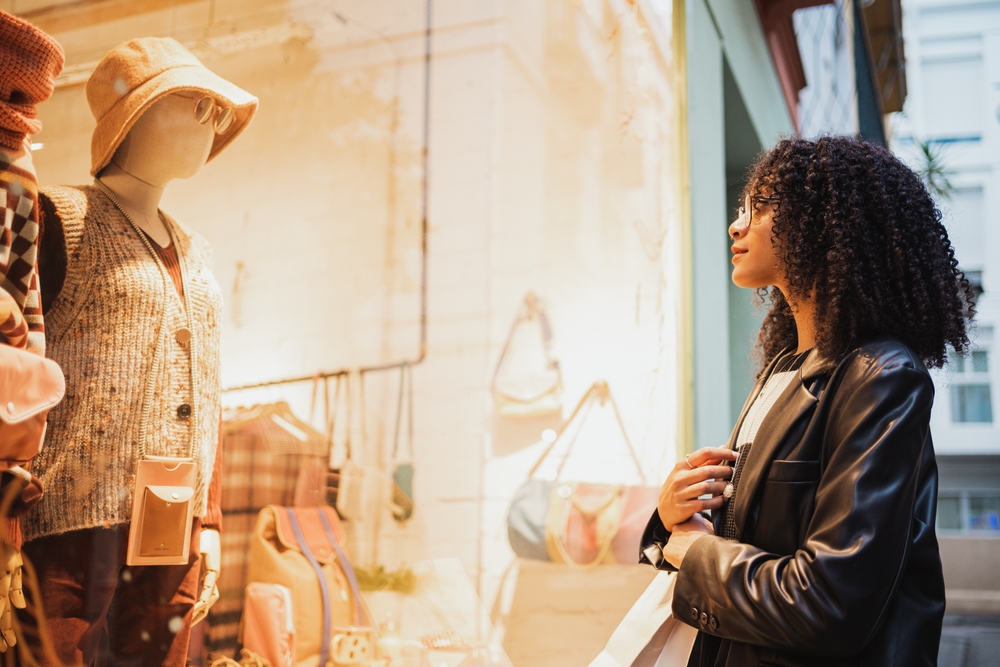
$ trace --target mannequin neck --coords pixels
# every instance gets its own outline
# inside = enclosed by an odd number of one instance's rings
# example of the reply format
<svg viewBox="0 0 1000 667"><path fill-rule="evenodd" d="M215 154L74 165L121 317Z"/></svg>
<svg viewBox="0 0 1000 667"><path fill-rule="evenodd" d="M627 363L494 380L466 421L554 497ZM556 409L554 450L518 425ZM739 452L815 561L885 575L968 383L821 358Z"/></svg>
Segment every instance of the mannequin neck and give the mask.
<svg viewBox="0 0 1000 667"><path fill-rule="evenodd" d="M154 219L158 217L159 205L165 187L153 185L142 180L118 166L113 160L101 172L98 179L121 200L121 204L130 210L146 218Z"/></svg>

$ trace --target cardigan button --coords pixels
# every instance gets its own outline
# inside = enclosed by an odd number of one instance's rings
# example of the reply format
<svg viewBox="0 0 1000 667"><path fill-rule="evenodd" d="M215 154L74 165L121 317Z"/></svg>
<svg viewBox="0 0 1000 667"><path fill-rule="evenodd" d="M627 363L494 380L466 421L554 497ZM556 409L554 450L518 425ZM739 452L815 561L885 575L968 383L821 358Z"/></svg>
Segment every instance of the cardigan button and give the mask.
<svg viewBox="0 0 1000 667"><path fill-rule="evenodd" d="M187 327L182 327L175 332L175 337L177 341L180 345L185 346L189 343L193 336L191 331Z"/></svg>
<svg viewBox="0 0 1000 667"><path fill-rule="evenodd" d="M177 416L181 419L187 419L191 416L192 409L190 405L186 403L180 405L177 409Z"/></svg>

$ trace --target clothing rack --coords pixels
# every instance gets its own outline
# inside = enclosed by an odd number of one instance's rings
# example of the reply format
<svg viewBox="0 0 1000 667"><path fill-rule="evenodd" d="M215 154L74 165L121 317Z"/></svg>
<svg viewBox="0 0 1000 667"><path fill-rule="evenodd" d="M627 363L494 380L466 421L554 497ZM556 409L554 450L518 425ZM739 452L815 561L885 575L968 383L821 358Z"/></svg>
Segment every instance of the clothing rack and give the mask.
<svg viewBox="0 0 1000 667"><path fill-rule="evenodd" d="M422 167L421 252L420 325L419 350L416 358L362 367L358 369L343 368L331 371L321 371L313 374L246 384L223 388L222 392L229 392L254 389L345 376L354 370L363 374L398 369L403 366L420 364L426 358L427 338L427 299L428 251L428 191L429 169L428 163L430 122L431 46L432 10L433 0L426 0L424 67L425 71L421 162Z"/></svg>

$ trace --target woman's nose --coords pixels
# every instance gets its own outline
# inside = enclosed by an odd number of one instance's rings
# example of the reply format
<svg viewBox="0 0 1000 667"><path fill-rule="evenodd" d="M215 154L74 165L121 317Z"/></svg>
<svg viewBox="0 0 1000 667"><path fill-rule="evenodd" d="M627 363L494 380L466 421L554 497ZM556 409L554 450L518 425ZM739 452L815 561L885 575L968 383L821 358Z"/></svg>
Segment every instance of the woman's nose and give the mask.
<svg viewBox="0 0 1000 667"><path fill-rule="evenodd" d="M728 233L730 238L735 239L741 236L745 230L745 225L742 217L738 217L728 226Z"/></svg>

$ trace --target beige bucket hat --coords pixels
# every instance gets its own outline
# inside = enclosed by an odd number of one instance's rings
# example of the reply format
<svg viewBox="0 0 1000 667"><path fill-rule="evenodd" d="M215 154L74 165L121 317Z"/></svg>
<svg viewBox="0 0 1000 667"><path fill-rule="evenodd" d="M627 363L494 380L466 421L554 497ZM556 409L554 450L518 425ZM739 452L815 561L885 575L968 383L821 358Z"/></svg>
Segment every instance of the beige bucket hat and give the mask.
<svg viewBox="0 0 1000 667"><path fill-rule="evenodd" d="M98 64L86 85L86 95L97 124L93 134L91 151L92 161L91 175L95 175L108 164L123 139L141 114L162 96L182 90L192 90L209 95L224 106L232 106L234 113L233 125L223 134L216 135L208 158L209 162L246 128L257 109L259 99L210 71L192 54L174 39L149 37L128 41L115 47Z"/></svg>

